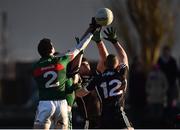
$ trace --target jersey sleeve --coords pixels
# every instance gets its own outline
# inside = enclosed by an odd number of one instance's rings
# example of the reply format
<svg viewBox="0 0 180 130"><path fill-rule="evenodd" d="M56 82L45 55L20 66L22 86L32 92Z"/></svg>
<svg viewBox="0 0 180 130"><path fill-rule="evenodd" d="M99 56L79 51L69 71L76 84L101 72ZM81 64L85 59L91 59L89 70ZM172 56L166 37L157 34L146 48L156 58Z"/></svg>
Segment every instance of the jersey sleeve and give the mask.
<svg viewBox="0 0 180 130"><path fill-rule="evenodd" d="M70 57L68 55L64 55L60 57L56 57L58 58L58 62L63 65L65 66L63 67L67 67L67 66L70 61Z"/></svg>
<svg viewBox="0 0 180 130"><path fill-rule="evenodd" d="M128 69L127 65L123 64L120 64L117 69L117 70L119 74L120 75L124 77L125 78L127 78L128 74Z"/></svg>
<svg viewBox="0 0 180 130"><path fill-rule="evenodd" d="M67 75L68 77L72 77L79 72L80 67L83 55L83 53L79 53L73 60L68 63L67 68Z"/></svg>
<svg viewBox="0 0 180 130"><path fill-rule="evenodd" d="M93 36L93 34L92 33L88 33L80 42L80 43L76 45L76 47L68 51L65 55L69 56L70 60L73 60L81 51L85 49L91 40L91 39Z"/></svg>

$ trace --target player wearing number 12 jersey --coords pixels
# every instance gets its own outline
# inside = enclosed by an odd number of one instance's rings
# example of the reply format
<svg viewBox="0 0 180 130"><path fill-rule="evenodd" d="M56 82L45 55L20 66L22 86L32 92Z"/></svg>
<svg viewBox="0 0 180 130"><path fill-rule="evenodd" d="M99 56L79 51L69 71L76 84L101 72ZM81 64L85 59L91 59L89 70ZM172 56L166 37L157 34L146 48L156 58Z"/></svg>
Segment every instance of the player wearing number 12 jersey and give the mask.
<svg viewBox="0 0 180 130"><path fill-rule="evenodd" d="M52 43L50 39L42 39L39 44L38 47L38 51L41 57L41 58L34 66L33 71L33 75L37 83L39 90L39 102L35 119L34 124L34 128L39 129L49 129L53 121L55 127L58 128L67 129L68 127L68 109L67 105L65 88L65 84L67 80L66 74L67 64L81 51L85 49L93 36L94 31L100 26L96 24L92 18L92 22L89 27L83 38L77 46L73 49L67 53L66 52L63 56L57 57L59 56L54 56L55 50Z"/></svg>
<svg viewBox="0 0 180 130"><path fill-rule="evenodd" d="M76 90L76 93L79 97L87 95L92 90L96 89L100 98L102 107L101 118L101 128L106 129L125 129L123 128L133 129L130 124L128 119L124 111L124 107L125 95L127 86L127 82L128 62L128 58L126 54L126 53L117 40L116 31L112 28L107 28L107 31L104 31L107 37L106 40L108 40L113 43L113 45L118 53L118 57L112 54L108 55L105 61L105 71L101 73L92 79L88 85L84 88L83 88Z"/></svg>

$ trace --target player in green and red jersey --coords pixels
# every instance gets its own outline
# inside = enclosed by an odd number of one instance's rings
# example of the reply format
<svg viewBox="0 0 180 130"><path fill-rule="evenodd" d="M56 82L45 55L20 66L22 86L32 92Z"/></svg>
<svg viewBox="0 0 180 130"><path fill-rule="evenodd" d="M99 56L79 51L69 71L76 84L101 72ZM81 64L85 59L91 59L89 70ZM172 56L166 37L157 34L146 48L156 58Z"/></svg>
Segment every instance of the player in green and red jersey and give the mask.
<svg viewBox="0 0 180 130"><path fill-rule="evenodd" d="M70 93L67 93L66 98L68 105L68 129L71 130L73 129L72 124L72 106L74 105L75 99L75 92L74 91ZM82 84L78 83L79 77L77 77L78 75L74 76L72 77L74 78L69 78L66 83L66 89L69 89L69 87L71 91L72 89L72 87L76 89L81 87L81 85Z"/></svg>
<svg viewBox="0 0 180 130"><path fill-rule="evenodd" d="M59 56L54 56L55 50L52 43L50 39L42 39L39 44L38 47L38 51L41 57L39 61L34 65L33 71L33 75L37 83L39 90L39 103L34 123L34 128L39 129L49 129L51 124L51 120L54 119L55 126L63 129L67 129L68 127L68 109L67 105L65 87L65 83L67 80L66 74L67 64L72 60L73 60L76 55L81 51L85 49L93 36L94 31L100 26L96 24L96 23L94 19L92 19L92 22L89 27L88 30L81 41L80 42L76 47L67 53L66 52L63 56L57 57Z"/></svg>
<svg viewBox="0 0 180 130"><path fill-rule="evenodd" d="M72 107L74 103L75 99L75 94L74 90L73 92L67 92L67 91L71 91L73 89L71 88L76 88L76 89L80 87L81 87L81 83L79 81L79 75L78 75L83 55L83 51L82 51L68 64L67 69L67 77L69 78L67 82L66 81L66 86L67 93L66 98L68 105L68 119L69 117L68 128L69 130L73 129L72 126ZM76 38L77 45L80 41L79 38Z"/></svg>

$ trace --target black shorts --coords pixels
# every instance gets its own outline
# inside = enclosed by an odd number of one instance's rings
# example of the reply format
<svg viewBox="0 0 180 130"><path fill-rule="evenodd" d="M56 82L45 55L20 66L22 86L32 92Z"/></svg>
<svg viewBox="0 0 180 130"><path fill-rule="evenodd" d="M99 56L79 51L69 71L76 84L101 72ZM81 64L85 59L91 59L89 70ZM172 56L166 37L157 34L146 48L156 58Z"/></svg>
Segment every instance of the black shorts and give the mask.
<svg viewBox="0 0 180 130"><path fill-rule="evenodd" d="M107 109L103 110L101 118L101 128L104 129L122 129L126 128L131 127L130 123L124 111L119 109L118 110L112 109L108 108L110 109Z"/></svg>

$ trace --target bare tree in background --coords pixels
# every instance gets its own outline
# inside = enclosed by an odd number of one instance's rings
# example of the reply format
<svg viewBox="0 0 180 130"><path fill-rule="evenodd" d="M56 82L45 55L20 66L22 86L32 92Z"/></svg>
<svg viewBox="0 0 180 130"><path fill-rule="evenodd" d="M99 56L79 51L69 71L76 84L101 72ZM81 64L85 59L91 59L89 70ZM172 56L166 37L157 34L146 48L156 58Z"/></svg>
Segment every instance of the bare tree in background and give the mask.
<svg viewBox="0 0 180 130"><path fill-rule="evenodd" d="M154 63L156 62L159 55L160 49L163 44L167 44L171 46L174 42L174 33L173 35L174 29L174 24L176 16L176 10L178 6L174 4L174 0L106 0L105 3L113 12L115 18L114 19L114 23L118 29L119 34L126 42L126 47L128 51L129 56L132 56L137 54L138 53L137 49L140 48L140 54L142 57L145 63L147 69ZM134 34L136 34L138 38L135 38Z"/></svg>

